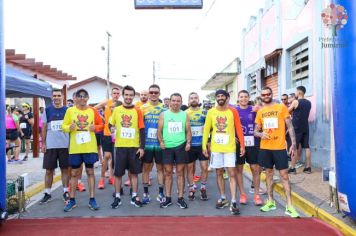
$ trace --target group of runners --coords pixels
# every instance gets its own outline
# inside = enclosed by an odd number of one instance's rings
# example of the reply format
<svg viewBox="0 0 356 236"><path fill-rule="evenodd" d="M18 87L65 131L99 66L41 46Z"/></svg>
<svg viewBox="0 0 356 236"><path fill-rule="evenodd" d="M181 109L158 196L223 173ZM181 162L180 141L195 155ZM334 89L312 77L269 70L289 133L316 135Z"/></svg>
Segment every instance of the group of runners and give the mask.
<svg viewBox="0 0 356 236"><path fill-rule="evenodd" d="M253 178L254 192L253 202L263 213L276 209L272 188L274 168L279 172L287 200L285 213L293 217L299 217L298 213L292 205L291 198L291 189L288 176L288 153L293 157L302 139L297 140L293 126L291 116L286 106L274 102L271 88L265 86L261 91L262 106L251 106L249 92L242 89L238 94L239 106L230 105L230 94L224 90L217 90L215 94L216 106L206 111L200 105L199 95L195 92L189 94L187 110L182 111L182 95L173 92L165 106L159 99L161 93L159 85L153 84L144 92L148 98L134 105L135 91L134 87L112 88L112 98L92 107L88 106L89 94L85 89L78 89L73 96L73 106L69 108L63 105L63 95L61 90L53 90L53 105L46 108L44 113L42 134L44 154L43 168L46 169L45 182L45 193L40 205L51 201L51 188L53 180L53 172L59 164L62 173L63 197L65 204L64 211L68 212L77 206L75 194L84 164L87 173L90 199L88 204L90 209L98 211L99 207L95 199L95 186L94 165L99 159L98 153L103 152L101 174L97 188L105 189L105 172L109 170L109 184L114 185L113 201L110 206L115 209L121 205L122 181L127 169L132 191L130 203L136 207L140 207L151 202L151 192L155 192L161 208L166 208L173 204L173 194L172 190L174 173L177 180L177 204L182 210L189 207L184 198L185 179L188 180L189 190L187 194L190 201L195 200L199 191L199 198L203 201L209 200L207 192L208 167L216 169L216 178L220 196L216 203L216 208L221 209L229 206L232 215L240 215L239 204L247 204L248 199L243 187L243 167L246 161L250 166ZM261 168L265 169L268 197L264 204L259 193ZM150 191L150 173L156 164L158 191ZM196 184L194 177L196 171L195 163L199 159L201 172L200 189ZM225 194L224 171L229 175L230 197ZM143 197L139 197L139 176L142 172ZM287 151L285 130L289 130L290 146ZM103 117L99 114L98 109L104 109ZM103 131L103 137L94 135ZM240 194L237 200L237 193L238 188ZM294 107L294 111L299 107Z"/></svg>

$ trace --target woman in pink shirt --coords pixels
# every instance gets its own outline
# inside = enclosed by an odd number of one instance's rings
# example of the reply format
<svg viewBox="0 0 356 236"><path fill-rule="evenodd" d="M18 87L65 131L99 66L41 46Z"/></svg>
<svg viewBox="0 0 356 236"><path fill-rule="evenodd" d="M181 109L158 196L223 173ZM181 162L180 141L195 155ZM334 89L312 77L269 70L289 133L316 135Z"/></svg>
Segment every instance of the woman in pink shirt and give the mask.
<svg viewBox="0 0 356 236"><path fill-rule="evenodd" d="M19 136L19 135L21 131L19 123L19 119L17 115L13 114L15 109L14 107L7 106L6 123L6 135L7 147L10 148L14 143L14 149L13 147L14 152L14 156L12 157L9 155L7 155L8 161L9 163L21 161L19 159L21 142Z"/></svg>

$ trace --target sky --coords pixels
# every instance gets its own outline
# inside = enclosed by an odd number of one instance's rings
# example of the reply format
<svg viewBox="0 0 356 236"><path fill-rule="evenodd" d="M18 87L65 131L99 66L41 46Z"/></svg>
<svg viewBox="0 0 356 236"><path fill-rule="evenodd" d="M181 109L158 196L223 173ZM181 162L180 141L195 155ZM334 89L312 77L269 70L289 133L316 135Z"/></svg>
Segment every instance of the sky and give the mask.
<svg viewBox="0 0 356 236"><path fill-rule="evenodd" d="M183 96L183 100L186 104L189 92L198 91L202 100L210 91L201 91L201 86L216 73L224 69L231 61L240 56L242 28L247 27L251 15L257 15L258 9L264 7L264 0L245 1L239 0L203 0L204 6L201 10L134 10L134 0L4 0L4 9L5 49L15 49L17 53L23 54L77 77L79 81L94 76L106 78L107 68L107 32L111 33L110 42L110 80L121 85L131 84L138 92L149 87L153 82L153 60L156 65L156 83L160 85L162 98L168 96L174 92L180 92Z"/></svg>

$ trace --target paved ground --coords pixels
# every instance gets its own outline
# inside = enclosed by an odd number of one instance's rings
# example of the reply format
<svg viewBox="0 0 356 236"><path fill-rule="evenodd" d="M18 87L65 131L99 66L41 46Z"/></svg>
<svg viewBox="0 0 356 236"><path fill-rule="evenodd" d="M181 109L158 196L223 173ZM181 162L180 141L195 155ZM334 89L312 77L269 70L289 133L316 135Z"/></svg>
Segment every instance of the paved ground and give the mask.
<svg viewBox="0 0 356 236"><path fill-rule="evenodd" d="M105 190L96 190L97 201L100 206L100 210L93 212L88 207L88 192L77 192L76 200L77 200L78 207L69 213L65 213L63 210L64 204L61 197L62 193L62 189L59 187L52 193L53 199L50 203L44 205L40 205L37 203L28 208L27 212L23 213L21 218L37 218L60 217L88 217L93 216L97 217L120 216L220 216L230 215L228 208L218 210L215 207L215 203L218 198L218 191L216 185L214 172L210 172L210 174L207 188L208 190L209 200L204 202L197 198L195 201L188 201L189 209L181 209L175 204L166 209L161 209L158 202L155 199L158 192L158 188L155 179L152 180L152 187L150 187L151 197L153 198L151 203L141 208L137 208L131 205L130 206L129 191L129 187L124 188L125 195L122 197L123 205L116 209L111 209L110 205L113 200L112 195L113 191L113 187L107 184ZM258 207L254 206L252 201L253 195L249 193L249 201L247 206L241 206L241 215L246 216L284 216L284 206L278 204L278 209L272 212L266 213L261 213ZM174 182L173 200L175 203L177 199L175 184ZM248 194L248 189L250 185L250 181L246 179L246 191ZM97 168L96 173L97 179L99 174L99 168ZM226 189L228 186L228 180L226 180ZM139 193L142 194L142 186ZM279 203L283 201L278 198Z"/></svg>

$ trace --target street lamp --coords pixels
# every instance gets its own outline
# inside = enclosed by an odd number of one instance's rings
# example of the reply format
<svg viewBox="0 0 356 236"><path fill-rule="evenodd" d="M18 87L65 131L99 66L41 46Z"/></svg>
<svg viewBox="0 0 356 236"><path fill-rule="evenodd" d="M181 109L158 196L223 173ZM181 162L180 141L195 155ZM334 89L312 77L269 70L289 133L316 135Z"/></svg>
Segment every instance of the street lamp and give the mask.
<svg viewBox="0 0 356 236"><path fill-rule="evenodd" d="M106 78L107 86L107 99L109 99L110 95L110 37L112 36L108 31L106 32L107 36L107 74ZM105 51L105 47L103 46L100 48Z"/></svg>

